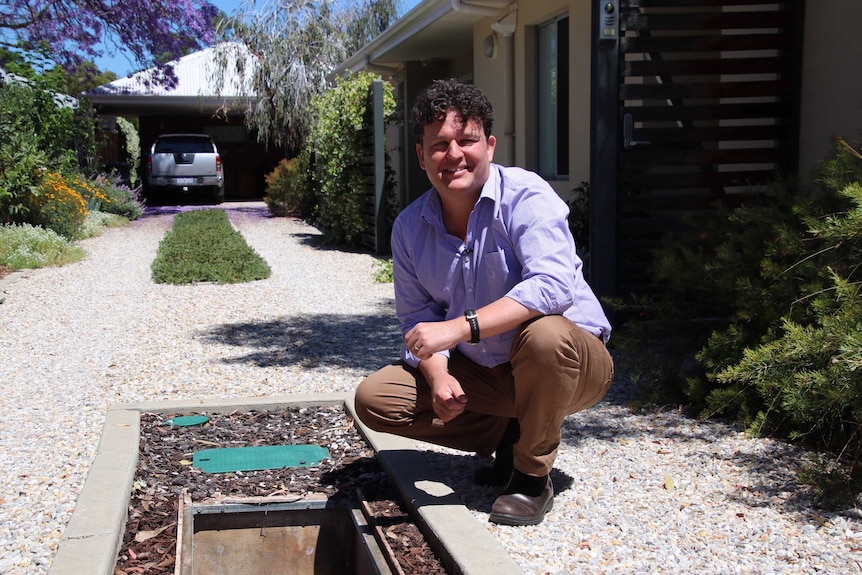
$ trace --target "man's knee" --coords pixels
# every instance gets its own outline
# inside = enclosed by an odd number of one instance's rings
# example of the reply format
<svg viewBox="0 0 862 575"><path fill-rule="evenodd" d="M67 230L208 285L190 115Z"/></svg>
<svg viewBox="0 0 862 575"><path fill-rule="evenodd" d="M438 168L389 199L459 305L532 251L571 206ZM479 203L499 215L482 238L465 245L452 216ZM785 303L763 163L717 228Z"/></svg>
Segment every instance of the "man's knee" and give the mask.
<svg viewBox="0 0 862 575"><path fill-rule="evenodd" d="M402 369L398 366L389 366L363 379L354 392L354 404L357 417L367 426L376 431L384 431L391 432L393 428L411 424L411 415L415 401L415 386L411 386L399 380L402 376Z"/></svg>
<svg viewBox="0 0 862 575"><path fill-rule="evenodd" d="M356 415L364 425L376 431L382 431L386 426L384 422L387 418L384 412L378 386L369 378L365 378L356 389L354 395L354 407Z"/></svg>
<svg viewBox="0 0 862 575"><path fill-rule="evenodd" d="M557 365L562 355L571 357L573 345L573 331L581 329L563 316L553 315L540 317L525 326L513 342L511 353L513 363L517 362L522 359L528 359L533 362L545 362L551 365Z"/></svg>

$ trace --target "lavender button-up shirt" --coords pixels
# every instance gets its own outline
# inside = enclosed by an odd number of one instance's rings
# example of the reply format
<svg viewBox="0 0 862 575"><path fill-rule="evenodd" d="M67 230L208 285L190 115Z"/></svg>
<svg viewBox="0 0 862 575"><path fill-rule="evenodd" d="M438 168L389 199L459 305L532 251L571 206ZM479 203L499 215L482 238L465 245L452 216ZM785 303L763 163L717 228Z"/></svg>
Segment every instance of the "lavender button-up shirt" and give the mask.
<svg viewBox="0 0 862 575"><path fill-rule="evenodd" d="M444 226L439 195L433 188L404 209L395 221L392 237L396 310L403 335L420 322L433 322L461 317L467 309L478 309L502 297L508 297L545 315L560 314L607 342L611 327L596 297L584 279L580 259L567 223L568 207L545 180L526 170L492 164L489 177L469 218L466 242L447 232ZM477 345L460 343L457 349L476 363L489 367L508 362L511 344L517 331L513 330L496 336L485 338ZM420 361L403 345L401 358L415 367Z"/></svg>

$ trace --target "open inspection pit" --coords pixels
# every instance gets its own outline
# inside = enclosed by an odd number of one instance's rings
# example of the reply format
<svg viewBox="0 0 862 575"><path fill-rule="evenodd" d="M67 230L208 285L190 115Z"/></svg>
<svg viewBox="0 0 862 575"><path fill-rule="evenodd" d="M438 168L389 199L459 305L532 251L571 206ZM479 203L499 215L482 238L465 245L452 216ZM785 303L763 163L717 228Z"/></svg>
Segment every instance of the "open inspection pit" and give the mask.
<svg viewBox="0 0 862 575"><path fill-rule="evenodd" d="M130 494L136 471L142 413L227 413L257 410L262 411L291 407L342 406L352 415L352 394L317 394L262 398L216 399L156 402L116 405L108 409L97 455L62 539L49 573L53 575L113 575L124 532ZM460 502L456 495L437 475L423 455L406 439L374 432L366 428L357 419L356 428L375 453L380 466L384 469L398 492L401 500L450 574L455 575L503 575L523 573L488 530Z"/></svg>
<svg viewBox="0 0 862 575"><path fill-rule="evenodd" d="M355 505L333 504L325 497L312 497L263 505L253 499L245 501L193 503L186 494L180 505L176 567L176 575L195 575L219 573L235 575L275 575L285 573L296 575L395 575L403 573L380 531L376 529L375 519L358 500Z"/></svg>

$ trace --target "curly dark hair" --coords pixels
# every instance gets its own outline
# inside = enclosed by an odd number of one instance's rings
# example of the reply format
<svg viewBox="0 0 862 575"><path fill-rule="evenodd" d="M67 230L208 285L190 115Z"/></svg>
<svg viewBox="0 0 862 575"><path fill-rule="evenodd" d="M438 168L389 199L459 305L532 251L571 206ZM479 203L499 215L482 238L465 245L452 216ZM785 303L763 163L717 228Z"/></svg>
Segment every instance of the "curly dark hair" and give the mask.
<svg viewBox="0 0 862 575"><path fill-rule="evenodd" d="M492 134L494 115L493 107L488 99L480 89L472 85L461 82L455 79L436 80L421 93L417 98L410 114L410 119L417 142L422 143L424 127L435 122L444 120L449 111L455 111L462 122L475 121L482 124L486 138Z"/></svg>

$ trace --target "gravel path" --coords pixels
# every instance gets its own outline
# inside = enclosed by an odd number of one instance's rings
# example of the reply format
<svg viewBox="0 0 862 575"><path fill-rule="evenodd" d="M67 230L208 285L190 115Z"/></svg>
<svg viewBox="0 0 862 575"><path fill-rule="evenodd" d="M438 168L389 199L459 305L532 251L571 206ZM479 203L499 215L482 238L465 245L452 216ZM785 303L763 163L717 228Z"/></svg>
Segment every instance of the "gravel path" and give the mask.
<svg viewBox="0 0 862 575"><path fill-rule="evenodd" d="M46 573L94 456L106 408L111 403L213 396L226 397L351 390L365 374L394 358L398 346L390 285L374 284L375 259L367 254L323 249L317 229L295 220L268 217L262 204L224 204L237 228L274 270L271 279L240 285L165 286L151 283L149 265L173 217L168 209L81 243L90 255L83 261L69 266L24 272L0 287L0 399L0 573L11 575ZM862 573L862 521L856 510L830 514L812 507L808 491L795 478L806 454L779 442L749 438L725 425L688 420L673 410L635 414L626 409L619 385L604 402L568 420L553 479L558 493L554 509L541 526L520 528L494 526L486 522L494 492L473 486L468 479L479 462L474 456L431 447L429 456L479 519L477 528L489 528L527 573Z"/></svg>

